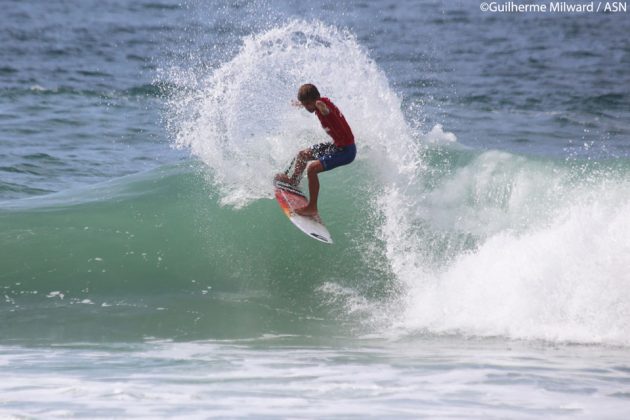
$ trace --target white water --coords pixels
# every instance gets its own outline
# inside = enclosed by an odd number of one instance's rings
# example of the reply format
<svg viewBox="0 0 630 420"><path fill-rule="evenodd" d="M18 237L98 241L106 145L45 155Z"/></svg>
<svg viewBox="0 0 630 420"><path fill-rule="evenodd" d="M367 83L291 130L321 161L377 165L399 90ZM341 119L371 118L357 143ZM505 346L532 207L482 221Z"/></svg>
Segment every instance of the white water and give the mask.
<svg viewBox="0 0 630 420"><path fill-rule="evenodd" d="M249 342L152 342L139 344L62 346L52 349L0 347L0 367L9 379L0 383L0 417L92 418L97 417L149 418L268 417L277 418L366 417L366 413L375 417L485 419L558 417L585 418L623 418L627 412L628 400L627 367L622 366L627 357L622 350L609 350L603 355L596 349L576 346L559 349L522 346L487 340L482 342L432 339L388 345L344 341L343 346L309 346L297 337L298 348L290 337L269 337Z"/></svg>
<svg viewBox="0 0 630 420"><path fill-rule="evenodd" d="M465 166L457 169L434 189L413 199L392 188L380 201L387 217L383 232L393 269L405 288L402 300L404 309L392 317L394 336L422 332L505 337L521 339L620 345L630 345L630 182L606 172L579 174L579 166L561 168L551 163L544 165L503 153L485 152ZM431 247L444 249L438 259Z"/></svg>

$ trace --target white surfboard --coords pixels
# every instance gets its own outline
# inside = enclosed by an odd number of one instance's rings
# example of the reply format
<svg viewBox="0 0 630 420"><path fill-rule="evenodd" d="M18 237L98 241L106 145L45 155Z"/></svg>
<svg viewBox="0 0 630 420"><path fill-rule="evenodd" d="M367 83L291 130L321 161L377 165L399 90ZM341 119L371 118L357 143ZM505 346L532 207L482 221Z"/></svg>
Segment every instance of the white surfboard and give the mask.
<svg viewBox="0 0 630 420"><path fill-rule="evenodd" d="M309 216L303 216L295 213L295 209L307 205L308 201L304 193L294 186L280 181L274 181L276 199L283 211L292 223L299 229L307 235L319 241L329 244L333 244L332 238L329 232L323 223L319 215Z"/></svg>

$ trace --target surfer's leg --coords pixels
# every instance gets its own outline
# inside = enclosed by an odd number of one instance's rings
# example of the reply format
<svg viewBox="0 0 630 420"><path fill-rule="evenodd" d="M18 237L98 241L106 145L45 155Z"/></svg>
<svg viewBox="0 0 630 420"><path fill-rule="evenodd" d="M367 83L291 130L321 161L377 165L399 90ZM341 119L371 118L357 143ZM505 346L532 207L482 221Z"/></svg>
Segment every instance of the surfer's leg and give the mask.
<svg viewBox="0 0 630 420"><path fill-rule="evenodd" d="M300 151L297 156L295 166L294 172L290 179L293 184L297 185L299 182L306 167L308 162L314 158L311 149L307 148Z"/></svg>
<svg viewBox="0 0 630 420"><path fill-rule="evenodd" d="M306 216L314 215L318 213L317 203L318 199L319 187L318 173L319 173L325 170L321 162L318 160L311 163L308 167L307 172L309 183L309 203L304 207L296 209L296 213Z"/></svg>
<svg viewBox="0 0 630 420"><path fill-rule="evenodd" d="M278 181L289 183L297 186L301 179L303 173L309 161L315 159L311 149L309 148L300 151L294 160L295 164L293 173L292 177L288 175L290 168L284 173L280 173L276 175L274 179Z"/></svg>

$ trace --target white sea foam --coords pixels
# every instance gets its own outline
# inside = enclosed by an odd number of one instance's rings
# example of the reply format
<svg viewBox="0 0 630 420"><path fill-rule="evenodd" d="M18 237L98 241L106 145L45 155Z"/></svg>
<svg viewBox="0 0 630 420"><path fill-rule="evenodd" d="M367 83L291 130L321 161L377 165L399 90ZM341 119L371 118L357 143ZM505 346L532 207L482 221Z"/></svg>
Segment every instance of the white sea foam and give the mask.
<svg viewBox="0 0 630 420"><path fill-rule="evenodd" d="M528 418L569 416L573 418L623 418L627 411L627 354L619 349L566 348L554 351L517 346L507 349L504 343L443 339L423 340L416 346L400 344L375 346L363 345L320 346L297 345L292 337L265 337L254 341L163 342L90 346L80 345L54 348L0 346L0 362L5 378L0 384L0 418L61 417L112 417L139 418L280 417L284 418L363 417L368 413L376 417L467 418Z"/></svg>
<svg viewBox="0 0 630 420"><path fill-rule="evenodd" d="M393 271L406 288L404 308L393 323L397 334L419 332L491 336L555 341L630 345L630 274L627 270L630 252L630 183L601 173L580 181L575 167L558 168L551 165L545 166L503 153L488 152L456 171L430 192L411 198L392 188L380 201L387 220L382 229Z"/></svg>

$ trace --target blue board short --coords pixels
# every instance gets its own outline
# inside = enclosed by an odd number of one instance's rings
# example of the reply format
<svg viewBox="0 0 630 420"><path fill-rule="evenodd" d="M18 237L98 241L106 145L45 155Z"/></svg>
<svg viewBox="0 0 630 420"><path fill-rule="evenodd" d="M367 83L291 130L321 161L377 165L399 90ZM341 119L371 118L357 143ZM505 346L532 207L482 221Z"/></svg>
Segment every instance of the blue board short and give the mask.
<svg viewBox="0 0 630 420"><path fill-rule="evenodd" d="M320 161L325 171L333 169L339 166L347 165L355 159L356 153L356 145L354 144L340 148L332 143L322 143L311 146L311 151L314 158Z"/></svg>

